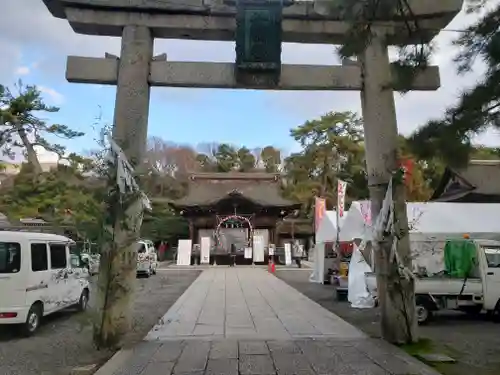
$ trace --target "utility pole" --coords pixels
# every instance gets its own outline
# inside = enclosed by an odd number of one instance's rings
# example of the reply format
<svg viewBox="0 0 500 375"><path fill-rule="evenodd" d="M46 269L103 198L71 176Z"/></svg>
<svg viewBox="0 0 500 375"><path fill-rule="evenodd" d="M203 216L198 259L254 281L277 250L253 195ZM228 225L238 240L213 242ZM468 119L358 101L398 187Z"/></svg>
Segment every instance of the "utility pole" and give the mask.
<svg viewBox="0 0 500 375"><path fill-rule="evenodd" d="M363 83L361 98L364 124L368 182L370 192L372 220L374 224L381 209L388 185L393 173L398 169L398 133L390 65L384 30L373 27L370 44L359 58L361 64ZM381 327L383 339L399 345L417 340L416 331L417 326L415 308L414 281L400 277L398 265L390 258L393 237L387 236L382 243L375 243L375 265L377 277L378 295L381 312ZM412 264L410 251L404 185L393 185L393 198L397 220L396 229L401 234L396 251L403 265L411 270Z"/></svg>

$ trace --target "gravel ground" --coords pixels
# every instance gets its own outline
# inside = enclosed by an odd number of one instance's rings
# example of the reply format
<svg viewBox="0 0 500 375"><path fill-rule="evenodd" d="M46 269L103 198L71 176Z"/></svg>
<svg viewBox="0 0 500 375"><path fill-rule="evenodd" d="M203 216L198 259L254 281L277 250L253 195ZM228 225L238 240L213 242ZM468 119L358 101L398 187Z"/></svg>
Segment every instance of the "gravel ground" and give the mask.
<svg viewBox="0 0 500 375"><path fill-rule="evenodd" d="M473 318L461 313L450 313L440 315L427 325L418 327L421 338L428 339L428 345L434 347L436 351L447 354L457 360L457 364L439 364L437 369L445 375L500 375L500 324L496 324L483 318ZM322 306L365 332L373 337L380 337L380 330L378 322L379 314L378 309L353 309L347 301L336 301L334 287L329 285L321 285L308 282L310 270L277 270L276 276Z"/></svg>
<svg viewBox="0 0 500 375"><path fill-rule="evenodd" d="M37 334L30 338L20 338L16 331L8 327L0 326L0 375L68 375L72 368L91 364L103 364L113 353L106 351L97 351L92 344L92 331L87 314L78 314L70 309L48 316ZM134 305L133 328L126 340L126 346L132 345L141 340L200 273L199 271L181 271L171 270L167 271L158 271L157 275L150 278L138 278Z"/></svg>

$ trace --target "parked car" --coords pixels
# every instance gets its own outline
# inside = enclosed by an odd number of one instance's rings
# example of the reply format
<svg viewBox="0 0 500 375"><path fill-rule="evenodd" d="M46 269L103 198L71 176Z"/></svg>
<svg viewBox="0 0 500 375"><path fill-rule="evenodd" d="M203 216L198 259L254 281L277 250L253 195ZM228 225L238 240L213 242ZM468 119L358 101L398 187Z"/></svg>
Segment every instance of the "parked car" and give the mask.
<svg viewBox="0 0 500 375"><path fill-rule="evenodd" d="M34 334L38 329L43 317L67 307L75 305L81 310L86 310L89 299L88 271L76 250L76 244L69 238L53 234L30 232L0 231L0 324L17 324L21 325L23 333L28 336Z"/></svg>
<svg viewBox="0 0 500 375"><path fill-rule="evenodd" d="M152 241L148 240L140 240L138 243L140 247L139 248L137 258L137 276L142 275L148 277L156 274L158 265L158 259L157 254Z"/></svg>

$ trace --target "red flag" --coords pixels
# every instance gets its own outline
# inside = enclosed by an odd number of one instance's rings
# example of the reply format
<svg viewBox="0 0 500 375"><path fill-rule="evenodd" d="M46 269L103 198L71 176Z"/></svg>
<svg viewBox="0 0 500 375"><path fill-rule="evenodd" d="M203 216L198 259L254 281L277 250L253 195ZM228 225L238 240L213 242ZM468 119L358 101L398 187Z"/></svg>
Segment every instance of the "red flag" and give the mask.
<svg viewBox="0 0 500 375"><path fill-rule="evenodd" d="M326 200L323 198L315 197L315 213L314 217L315 227L316 232L319 228L319 225L324 217L326 213Z"/></svg>
<svg viewBox="0 0 500 375"><path fill-rule="evenodd" d="M411 176L413 172L414 164L413 160L409 158L405 158L400 160L399 164L402 169L403 167L404 173L404 179L405 183L409 183Z"/></svg>

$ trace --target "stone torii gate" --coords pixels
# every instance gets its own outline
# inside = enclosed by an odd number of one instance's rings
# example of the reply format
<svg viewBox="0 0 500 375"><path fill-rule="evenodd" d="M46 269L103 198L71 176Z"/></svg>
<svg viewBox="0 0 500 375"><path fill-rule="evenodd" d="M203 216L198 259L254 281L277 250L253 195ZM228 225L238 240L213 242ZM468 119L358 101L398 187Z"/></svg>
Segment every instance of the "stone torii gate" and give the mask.
<svg viewBox="0 0 500 375"><path fill-rule="evenodd" d="M124 148L128 158L140 160L146 144L150 91L150 86L214 88L251 88L279 90L360 90L362 86L360 66L346 66L282 65L280 78L276 86L254 76L253 82L239 83L235 77L235 63L185 62L168 61L167 54L153 57L153 38L230 41L235 41L237 6L226 5L220 0L43 0L54 17L67 19L74 31L81 34L121 37L122 42L120 58L109 54L102 58L68 56L66 77L69 82L118 85L114 116L114 135L119 141L128 140ZM321 2L299 1L283 9L282 22L282 42L325 44L342 44L350 25L337 15L322 11ZM387 89L383 95L370 93L371 87L381 80L390 81L391 74L386 47L374 40L371 47L366 51L367 67L364 78L366 93L363 106L363 118L370 124L380 121L389 126L396 126L392 91ZM420 18L419 27L426 32L425 38L430 41L457 13L461 8L463 0L410 0L413 14ZM388 38L388 44L410 44L415 41L408 35L403 21L388 20L382 23L382 31ZM436 90L440 87L439 67L430 67L415 79L412 90ZM419 42L423 36L419 31ZM372 135L368 130L367 139Z"/></svg>
<svg viewBox="0 0 500 375"><path fill-rule="evenodd" d="M325 44L343 44L351 25L342 19L340 14L328 9L328 1L297 1L280 8L278 13L264 15L275 32L273 62L241 61L241 54L248 50L238 44L238 37L241 33L241 23L262 22L263 2L268 8L282 5L281 1L243 0L230 4L223 0L43 0L54 17L67 19L75 33L121 37L121 53L119 57L108 54L102 58L68 56L66 77L69 82L117 85L113 135L132 162L139 163L145 152L151 86L285 90L361 90L362 113L365 125L365 143L370 194L376 197L371 216L377 215L392 170L396 168L397 126L393 90L397 90L388 54L388 45L409 45L424 41L428 42L453 19L462 8L463 0L409 0L412 16L418 19L418 33L408 32L408 25L400 18L388 17L372 24L373 36L369 45L359 59L360 63L351 63L338 66L282 65L279 54L281 42ZM237 63L183 62L168 61L167 54L153 56L154 38L229 41L237 41ZM429 67L414 80L411 90L436 90L440 87L439 67ZM262 45L262 30L259 26L246 25L246 32L260 35L254 38ZM258 10L252 15L240 13L242 8ZM248 21L245 15L260 17L259 21Z"/></svg>

